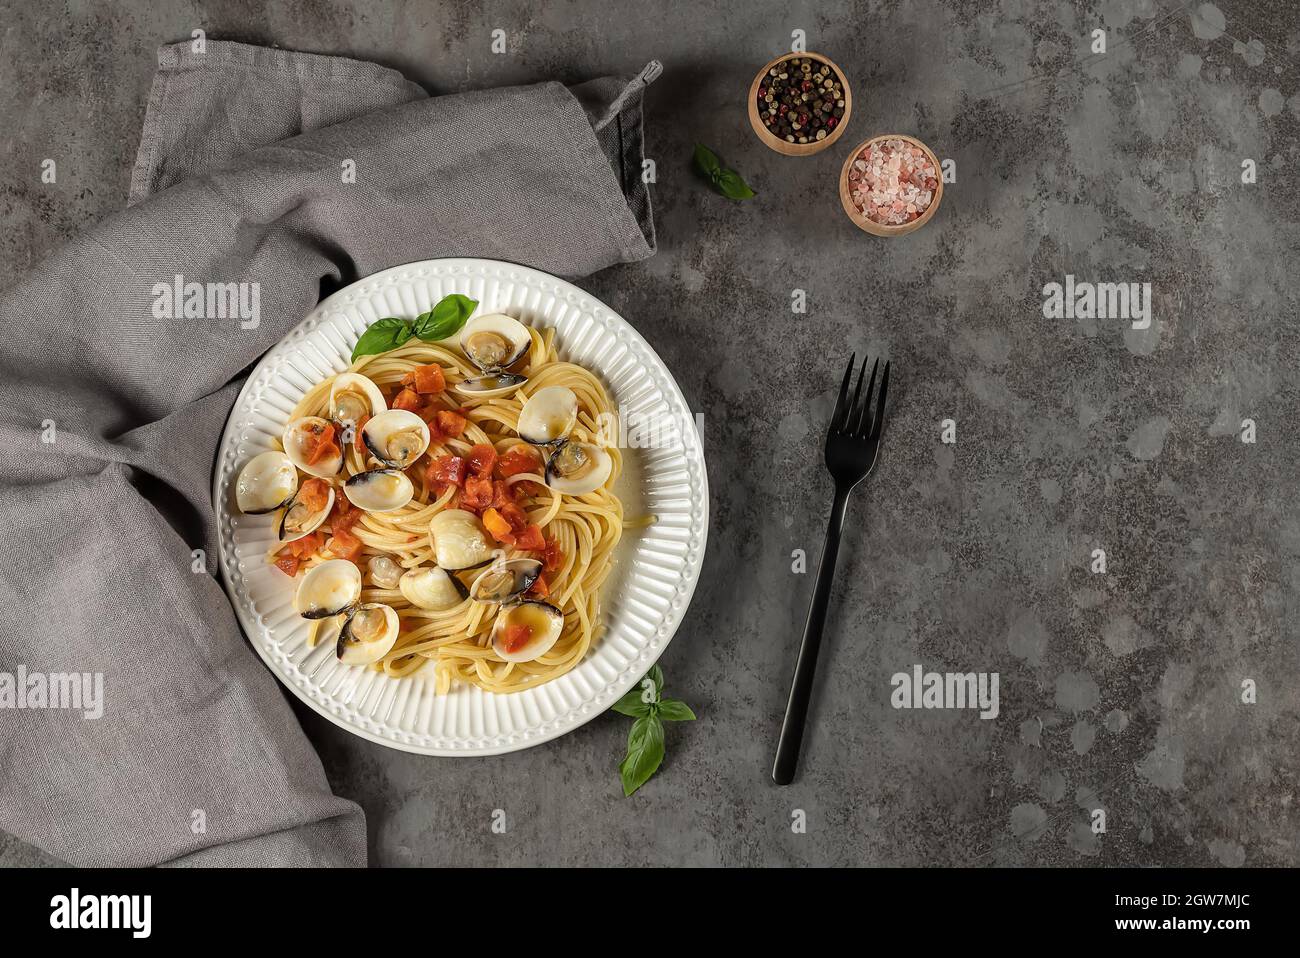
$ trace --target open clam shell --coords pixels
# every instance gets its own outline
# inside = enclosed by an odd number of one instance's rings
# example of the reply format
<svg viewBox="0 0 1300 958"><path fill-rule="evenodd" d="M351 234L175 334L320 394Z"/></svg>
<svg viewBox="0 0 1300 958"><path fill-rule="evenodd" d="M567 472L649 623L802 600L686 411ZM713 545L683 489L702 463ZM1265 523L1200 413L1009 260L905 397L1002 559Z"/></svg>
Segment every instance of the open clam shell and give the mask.
<svg viewBox="0 0 1300 958"><path fill-rule="evenodd" d="M269 513L286 504L296 493L298 486L298 472L292 461L284 452L268 451L253 457L242 469L236 482L236 500L238 507L243 514L254 515Z"/></svg>
<svg viewBox="0 0 1300 958"><path fill-rule="evenodd" d="M367 665L379 661L393 648L400 633L400 619L396 611L389 606L378 603L366 603L357 607L347 619L339 633L336 645L336 655L340 662L349 665Z"/></svg>
<svg viewBox="0 0 1300 958"><path fill-rule="evenodd" d="M569 436L577 422L579 406L576 394L567 386L549 386L541 389L528 398L519 415L517 429L520 438L535 445L548 445L564 441Z"/></svg>
<svg viewBox="0 0 1300 958"><path fill-rule="evenodd" d="M535 600L523 600L503 605L494 624L491 636L493 648L497 655L507 662L530 662L545 654L555 645L563 631L564 623L563 613L557 608L547 603Z"/></svg>
<svg viewBox="0 0 1300 958"><path fill-rule="evenodd" d="M494 563L478 575L470 587L470 597L477 601L493 603L503 603L515 598L528 590L542 573L544 562L531 558L517 558Z"/></svg>
<svg viewBox="0 0 1300 958"><path fill-rule="evenodd" d="M402 470L414 463L429 447L431 438L428 426L419 416L409 410L391 409L379 414L368 421L361 431L364 444L371 454L388 468Z"/></svg>
<svg viewBox="0 0 1300 958"><path fill-rule="evenodd" d="M320 619L339 614L352 608L359 600L362 588L362 574L354 563L345 559L331 559L309 569L299 584L294 598L294 609L303 617L309 619Z"/></svg>
<svg viewBox="0 0 1300 958"><path fill-rule="evenodd" d="M349 478L342 488L350 503L367 512L384 513L399 510L411 502L415 494L414 485L407 475L399 469L386 468L359 473Z"/></svg>
<svg viewBox="0 0 1300 958"><path fill-rule="evenodd" d="M526 327L516 319L505 314L495 313L483 315L469 321L462 330L460 341L461 348L470 362L484 372L496 372L508 369L522 358L531 345L531 336Z"/></svg>
<svg viewBox="0 0 1300 958"><path fill-rule="evenodd" d="M335 376L331 384L329 407L330 418L336 422L356 424L367 417L372 417L386 411L388 407L381 390L372 380L362 374L347 372Z"/></svg>
<svg viewBox="0 0 1300 958"><path fill-rule="evenodd" d="M281 439L285 453L296 468L312 476L329 479L337 475L343 467L343 455L336 427L330 420L320 417L309 416L294 420L287 424ZM319 458L313 454L326 438L333 443L334 452Z"/></svg>

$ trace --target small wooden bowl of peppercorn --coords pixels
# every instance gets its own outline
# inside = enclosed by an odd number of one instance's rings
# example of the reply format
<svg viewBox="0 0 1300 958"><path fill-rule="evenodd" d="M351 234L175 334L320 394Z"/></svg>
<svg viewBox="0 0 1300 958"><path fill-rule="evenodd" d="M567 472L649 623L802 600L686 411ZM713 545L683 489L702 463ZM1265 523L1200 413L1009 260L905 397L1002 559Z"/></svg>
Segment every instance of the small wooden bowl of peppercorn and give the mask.
<svg viewBox="0 0 1300 958"><path fill-rule="evenodd" d="M792 156L808 156L824 150L836 141L844 131L851 113L852 93L843 71L830 59L815 53L790 53L774 59L760 70L750 87L748 109L749 119L756 134L763 143L776 152Z"/></svg>

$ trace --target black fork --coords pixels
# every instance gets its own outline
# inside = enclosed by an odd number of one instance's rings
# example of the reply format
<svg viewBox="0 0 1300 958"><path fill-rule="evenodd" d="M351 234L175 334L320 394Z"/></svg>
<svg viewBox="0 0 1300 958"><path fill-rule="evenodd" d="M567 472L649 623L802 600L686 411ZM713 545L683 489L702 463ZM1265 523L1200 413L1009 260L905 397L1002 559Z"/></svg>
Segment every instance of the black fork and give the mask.
<svg viewBox="0 0 1300 958"><path fill-rule="evenodd" d="M849 389L856 358L854 353L849 362L827 436L825 451L825 462L836 486L825 543L818 570L813 597L797 660L790 694L779 740L772 776L777 785L787 785L794 779L831 589L849 493L870 473L876 462L883 427L890 365L888 361L884 364L877 400L871 403L880 359L873 363L865 393L862 388L868 359L864 359L850 402Z"/></svg>

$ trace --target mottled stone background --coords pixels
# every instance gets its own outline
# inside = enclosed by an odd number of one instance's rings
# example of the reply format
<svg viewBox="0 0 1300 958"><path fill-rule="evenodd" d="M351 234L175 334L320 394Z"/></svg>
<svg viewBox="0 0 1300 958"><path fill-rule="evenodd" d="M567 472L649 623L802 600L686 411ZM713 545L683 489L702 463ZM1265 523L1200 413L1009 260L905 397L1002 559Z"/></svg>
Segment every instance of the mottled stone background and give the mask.
<svg viewBox="0 0 1300 958"><path fill-rule="evenodd" d="M1300 864L1295 796L1300 769L1297 441L1296 185L1300 14L1292 0L1175 4L1175 0L670 3L369 2L129 0L119 5L4 3L0 48L0 259L6 279L124 202L157 47L202 26L210 36L370 58L398 68L436 92L635 70L655 56L667 67L647 100L660 252L651 261L592 276L586 286L632 321L659 351L704 419L714 519L704 576L687 619L663 661L671 691L694 705L700 721L670 728L666 767L634 799L622 798L616 772L629 720L612 714L528 753L474 761L419 758L365 743L300 710L336 789L366 807L376 864ZM791 788L773 787L767 775L813 576L791 574L791 550L818 551L831 493L819 447L840 370L854 348L894 358L892 417L878 471L853 501L802 776ZM744 116L744 94L756 67L788 46L793 28L844 68L856 94L846 138L815 159L782 158L757 143ZM850 145L884 130L915 133L958 170L932 223L909 237L882 241L857 231L840 212L834 179ZM1000 672L1001 716L892 710L888 677L919 662L932 669ZM1069 273L1094 281L1151 282L1157 318L1145 335L1120 320L1044 320L1041 287ZM708 143L755 186L759 198L739 205L706 192L688 168L693 143ZM41 853L0 836L0 864L42 863ZM42 158L58 159L58 186L38 182ZM1107 810L1107 834L1089 832L1087 808ZM1089 33L1106 28L1109 52L1092 56ZM808 314L791 315L793 288L808 290ZM509 32L509 53L489 53L494 28ZM492 809L507 810L508 834L490 832ZM1107 551L1108 574L1089 572L1093 549ZM1238 441L1243 418L1257 421L1257 443ZM957 420L957 444L939 442L944 418ZM1258 683L1258 704L1240 703L1245 678ZM807 810L807 834L791 833L794 808ZM1240 182L1245 158L1257 163L1258 183Z"/></svg>

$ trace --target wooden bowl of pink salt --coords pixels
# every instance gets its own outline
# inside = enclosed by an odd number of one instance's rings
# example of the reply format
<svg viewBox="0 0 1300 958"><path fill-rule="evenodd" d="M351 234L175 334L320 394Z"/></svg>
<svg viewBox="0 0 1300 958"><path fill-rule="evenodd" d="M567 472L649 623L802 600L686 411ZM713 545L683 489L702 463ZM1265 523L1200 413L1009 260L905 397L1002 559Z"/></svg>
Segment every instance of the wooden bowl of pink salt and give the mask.
<svg viewBox="0 0 1300 958"><path fill-rule="evenodd" d="M877 236L894 236L906 234L925 224L938 208L943 190L939 161L931 150L914 138L899 134L884 134L867 140L854 149L846 159L840 174L840 198L846 214L862 230Z"/></svg>

